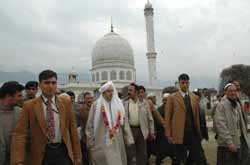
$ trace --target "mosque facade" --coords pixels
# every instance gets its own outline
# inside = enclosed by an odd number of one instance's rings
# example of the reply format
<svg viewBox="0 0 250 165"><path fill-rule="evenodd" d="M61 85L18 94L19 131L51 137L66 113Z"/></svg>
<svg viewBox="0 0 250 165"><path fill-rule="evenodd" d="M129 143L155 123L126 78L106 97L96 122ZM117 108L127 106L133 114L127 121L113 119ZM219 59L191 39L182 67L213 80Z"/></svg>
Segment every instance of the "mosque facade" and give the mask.
<svg viewBox="0 0 250 165"><path fill-rule="evenodd" d="M78 74L73 70L69 73L68 78L68 83L59 87L67 91L69 90L74 92L76 94L76 98L82 99L82 93L87 92L94 93L100 87L102 83L109 81L113 81L117 89L117 90L121 92L122 88L128 85L133 82L136 82L136 69L134 63L134 55L133 50L131 46L128 41L113 30L113 26L111 23L111 28L110 32L105 35L100 39L98 40L93 48L91 56L92 56L92 65L90 70L91 74L92 82L85 83L76 81ZM147 51L146 55L148 62L148 68L149 78L148 83L144 85L148 93L153 93L157 96L158 104L161 100L161 96L162 88L158 85L156 65L156 60L157 54L155 49L154 34L154 25L153 20L154 10L151 3L148 0L145 5L144 14L145 18L147 46Z"/></svg>

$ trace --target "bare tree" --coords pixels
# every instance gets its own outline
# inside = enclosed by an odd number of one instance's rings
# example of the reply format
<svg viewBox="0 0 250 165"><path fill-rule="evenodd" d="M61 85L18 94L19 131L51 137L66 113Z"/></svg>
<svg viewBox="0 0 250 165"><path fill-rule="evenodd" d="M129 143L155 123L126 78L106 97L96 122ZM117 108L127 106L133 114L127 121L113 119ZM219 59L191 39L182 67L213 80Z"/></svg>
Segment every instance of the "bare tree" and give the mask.
<svg viewBox="0 0 250 165"><path fill-rule="evenodd" d="M241 86L241 91L249 97L250 97L250 66L248 65L240 64L236 64L238 65L233 65L227 68L223 69L220 75L221 80L220 83L219 89L220 93L223 92L223 88L225 85L226 84L235 80L239 81Z"/></svg>

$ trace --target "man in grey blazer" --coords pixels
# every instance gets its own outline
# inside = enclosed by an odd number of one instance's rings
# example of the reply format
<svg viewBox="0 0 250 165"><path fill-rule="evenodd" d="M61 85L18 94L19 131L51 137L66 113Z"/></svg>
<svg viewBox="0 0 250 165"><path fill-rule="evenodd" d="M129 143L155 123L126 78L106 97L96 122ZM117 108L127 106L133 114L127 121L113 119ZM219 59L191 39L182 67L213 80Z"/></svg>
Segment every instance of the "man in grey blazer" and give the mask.
<svg viewBox="0 0 250 165"><path fill-rule="evenodd" d="M250 161L249 159L250 155L249 150L250 146L247 133L247 124L245 116L237 99L237 93L236 86L230 83L225 86L224 90L225 92L225 96L217 106L214 117L215 124L216 128L216 132L218 136L217 143L218 143L217 158L217 165L249 165Z"/></svg>
<svg viewBox="0 0 250 165"><path fill-rule="evenodd" d="M15 106L22 101L22 91L24 88L22 85L17 82L13 81L9 81L9 82L4 83L0 89L0 165L9 165L10 163L10 146L12 130L13 130L16 124L17 118L18 120L19 113L21 109L19 107Z"/></svg>
<svg viewBox="0 0 250 165"><path fill-rule="evenodd" d="M131 83L128 88L128 93L129 99L125 100L124 104L126 115L128 119L132 133L134 138L135 144L128 148L127 147L127 152L128 164L131 164L133 157L136 157L136 165L146 165L147 161L146 146L147 145L146 140L149 139L153 139L154 137L154 123L148 102L144 100L139 101L138 96L138 87L135 83Z"/></svg>

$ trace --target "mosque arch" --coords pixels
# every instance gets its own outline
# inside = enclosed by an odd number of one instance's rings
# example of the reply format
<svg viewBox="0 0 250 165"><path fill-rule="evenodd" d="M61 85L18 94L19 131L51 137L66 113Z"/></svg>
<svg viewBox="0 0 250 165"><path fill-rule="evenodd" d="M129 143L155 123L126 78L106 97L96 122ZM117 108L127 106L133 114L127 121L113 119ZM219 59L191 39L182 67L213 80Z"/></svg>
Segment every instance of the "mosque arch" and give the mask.
<svg viewBox="0 0 250 165"><path fill-rule="evenodd" d="M126 79L128 80L132 80L132 75L131 71L127 71L126 74Z"/></svg>
<svg viewBox="0 0 250 165"><path fill-rule="evenodd" d="M99 81L100 80L100 76L98 71L96 74L96 81Z"/></svg>
<svg viewBox="0 0 250 165"><path fill-rule="evenodd" d="M108 72L106 71L102 71L101 76L103 81L104 80L108 80Z"/></svg>
<svg viewBox="0 0 250 165"><path fill-rule="evenodd" d="M110 79L112 80L116 80L117 79L117 75L116 71L112 70L110 73Z"/></svg>
<svg viewBox="0 0 250 165"><path fill-rule="evenodd" d="M119 74L119 78L120 80L124 80L125 79L125 75L124 71L120 71Z"/></svg>

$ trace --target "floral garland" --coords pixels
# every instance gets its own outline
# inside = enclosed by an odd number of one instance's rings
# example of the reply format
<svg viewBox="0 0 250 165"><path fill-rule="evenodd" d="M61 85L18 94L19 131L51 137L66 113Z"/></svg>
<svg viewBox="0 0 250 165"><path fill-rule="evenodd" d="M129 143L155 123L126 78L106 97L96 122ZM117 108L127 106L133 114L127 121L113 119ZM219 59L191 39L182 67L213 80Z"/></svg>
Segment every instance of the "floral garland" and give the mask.
<svg viewBox="0 0 250 165"><path fill-rule="evenodd" d="M121 123L121 113L118 109L118 112L115 126L112 128L110 126L107 116L104 106L101 106L101 111L103 118L105 126L108 130L109 132L109 138L112 139L113 139L115 134L120 127Z"/></svg>

